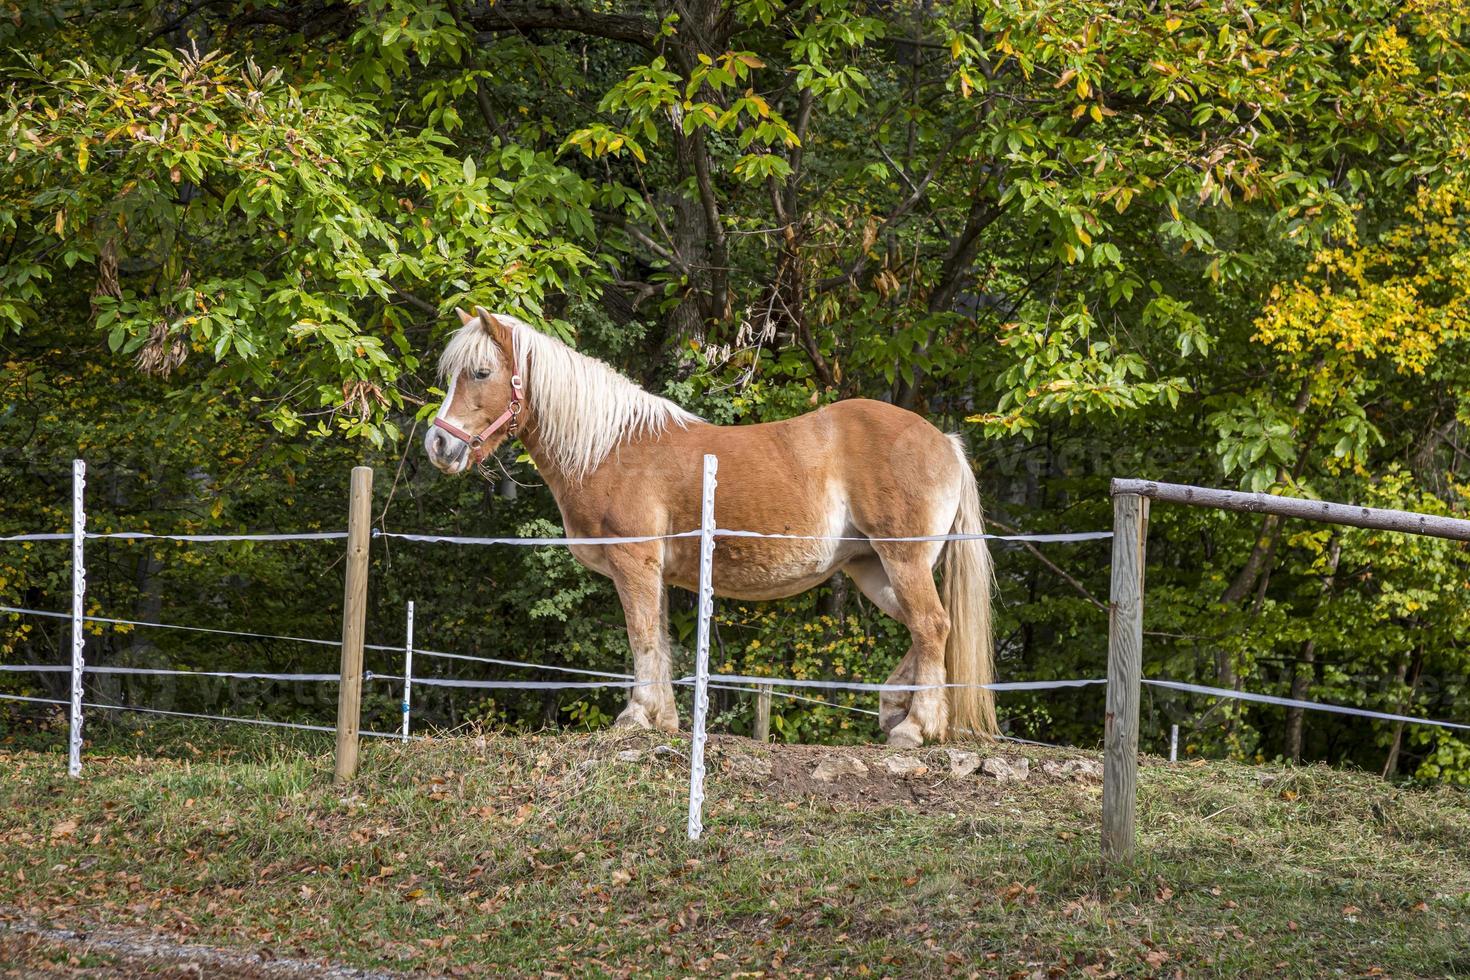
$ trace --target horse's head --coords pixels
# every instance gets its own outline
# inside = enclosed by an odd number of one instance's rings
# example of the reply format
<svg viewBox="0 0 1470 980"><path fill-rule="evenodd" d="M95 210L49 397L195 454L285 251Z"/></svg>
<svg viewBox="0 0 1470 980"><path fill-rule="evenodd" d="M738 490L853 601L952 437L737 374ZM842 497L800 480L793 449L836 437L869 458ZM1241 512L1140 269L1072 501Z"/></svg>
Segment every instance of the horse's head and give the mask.
<svg viewBox="0 0 1470 980"><path fill-rule="evenodd" d="M473 316L457 309L462 325L450 340L440 360L440 375L447 384L447 394L425 438L425 450L432 464L445 473L458 474L485 459L515 432L524 403L524 389L516 370L511 328L478 305Z"/></svg>

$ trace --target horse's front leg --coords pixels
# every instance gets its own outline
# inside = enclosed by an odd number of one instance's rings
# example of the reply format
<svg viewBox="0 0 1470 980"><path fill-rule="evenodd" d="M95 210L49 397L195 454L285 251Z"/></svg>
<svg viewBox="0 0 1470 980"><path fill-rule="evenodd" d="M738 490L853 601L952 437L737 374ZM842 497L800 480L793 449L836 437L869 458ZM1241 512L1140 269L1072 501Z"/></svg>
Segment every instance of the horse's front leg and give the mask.
<svg viewBox="0 0 1470 980"><path fill-rule="evenodd" d="M611 560L613 577L623 607L634 664L635 686L630 689L629 703L617 719L618 726L659 729L673 733L679 730L679 720L671 680L671 658L668 632L666 590L663 584L657 552L641 553L649 549L640 546L636 555L621 555Z"/></svg>

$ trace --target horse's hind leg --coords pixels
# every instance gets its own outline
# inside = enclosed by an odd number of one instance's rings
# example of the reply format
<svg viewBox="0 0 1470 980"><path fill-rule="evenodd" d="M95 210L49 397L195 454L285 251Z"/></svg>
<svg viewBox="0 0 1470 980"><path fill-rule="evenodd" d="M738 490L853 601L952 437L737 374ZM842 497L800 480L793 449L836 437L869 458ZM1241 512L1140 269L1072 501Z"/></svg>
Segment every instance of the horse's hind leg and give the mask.
<svg viewBox="0 0 1470 980"><path fill-rule="evenodd" d="M921 745L925 740L940 741L946 737L948 724L948 696L944 686L946 682L945 649L950 623L935 585L932 571L934 550L929 543L881 544L882 563L896 598L900 619L910 630L911 646L895 675L904 674L904 679L890 682L923 686L919 691L901 692L907 699L907 714L888 730L889 745L911 747Z"/></svg>
<svg viewBox="0 0 1470 980"><path fill-rule="evenodd" d="M660 572L657 552L609 555L612 576L624 610L629 642L633 656L636 685L630 689L629 703L615 721L620 727L655 728L670 732L678 732L679 722L671 681L670 651L667 622L667 595Z"/></svg>
<svg viewBox="0 0 1470 980"><path fill-rule="evenodd" d="M871 555L849 561L843 569L869 599L882 611L899 622L906 622L896 594L881 560ZM880 693L879 721L881 730L886 734L903 721L908 714L912 695L911 691L884 691ZM914 671L914 648L911 647L887 679L887 685L911 685Z"/></svg>

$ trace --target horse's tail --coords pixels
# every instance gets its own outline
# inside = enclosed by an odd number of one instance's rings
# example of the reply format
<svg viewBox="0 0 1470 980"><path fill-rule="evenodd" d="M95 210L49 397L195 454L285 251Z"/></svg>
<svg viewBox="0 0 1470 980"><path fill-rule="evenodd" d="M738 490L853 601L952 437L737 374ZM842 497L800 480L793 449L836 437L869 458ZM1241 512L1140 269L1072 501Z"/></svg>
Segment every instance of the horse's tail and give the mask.
<svg viewBox="0 0 1470 980"><path fill-rule="evenodd" d="M994 678L994 655L991 615L991 594L994 580L993 565L987 545L983 539L948 541L943 556L943 604L951 622L946 648L947 681L955 686L949 688L949 728L955 734L989 738L999 734L992 691L980 685L990 685ZM983 534L984 520L976 479L959 435L950 436L963 475L959 507L950 533L963 534Z"/></svg>

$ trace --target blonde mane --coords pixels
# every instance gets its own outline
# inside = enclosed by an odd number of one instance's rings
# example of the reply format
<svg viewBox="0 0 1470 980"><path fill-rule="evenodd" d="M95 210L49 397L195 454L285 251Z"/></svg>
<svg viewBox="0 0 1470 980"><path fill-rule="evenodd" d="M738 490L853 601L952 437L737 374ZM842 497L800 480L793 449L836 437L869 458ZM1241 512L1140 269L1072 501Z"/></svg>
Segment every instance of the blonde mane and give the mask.
<svg viewBox="0 0 1470 980"><path fill-rule="evenodd" d="M517 372L523 377L541 446L564 476L577 483L601 464L623 441L637 437L656 437L673 424L682 427L700 418L670 401L650 393L599 360L580 353L513 316L498 313L494 317L511 330ZM451 381L465 371L501 366L501 356L489 332L475 319L454 332L439 361L440 376Z"/></svg>

